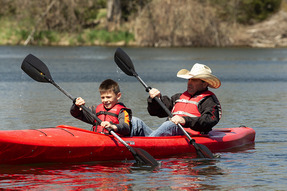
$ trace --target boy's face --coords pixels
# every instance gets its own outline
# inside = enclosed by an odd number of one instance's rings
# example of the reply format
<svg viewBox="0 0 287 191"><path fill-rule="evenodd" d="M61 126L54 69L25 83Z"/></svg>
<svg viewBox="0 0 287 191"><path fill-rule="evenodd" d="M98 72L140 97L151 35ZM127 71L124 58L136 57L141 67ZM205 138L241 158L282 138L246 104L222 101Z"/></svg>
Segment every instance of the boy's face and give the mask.
<svg viewBox="0 0 287 191"><path fill-rule="evenodd" d="M118 101L121 97L121 93L120 92L117 94L116 94L112 91L109 91L101 93L101 99L102 103L106 109L111 109L114 105L118 103Z"/></svg>

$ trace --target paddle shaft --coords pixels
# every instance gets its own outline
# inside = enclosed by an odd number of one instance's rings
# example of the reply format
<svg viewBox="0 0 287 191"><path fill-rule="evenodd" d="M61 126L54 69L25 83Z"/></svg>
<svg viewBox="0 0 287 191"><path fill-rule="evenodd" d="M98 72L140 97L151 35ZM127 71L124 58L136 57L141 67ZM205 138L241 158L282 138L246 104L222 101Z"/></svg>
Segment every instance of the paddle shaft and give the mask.
<svg viewBox="0 0 287 191"><path fill-rule="evenodd" d="M125 146L130 150L130 153L131 151L133 155L136 155L136 153L130 145L129 145L122 139L110 128L108 128L108 131L114 136Z"/></svg>
<svg viewBox="0 0 287 191"><path fill-rule="evenodd" d="M153 100L154 98L157 102L168 115L170 118L173 117L172 113L170 111L158 97L154 97ZM148 93L151 89L152 88L146 85L148 84L144 84L146 83L137 75L135 75L135 76L145 88ZM184 129L181 124L177 124L188 138L192 144L194 142L192 138L190 136Z"/></svg>
<svg viewBox="0 0 287 191"><path fill-rule="evenodd" d="M58 89L63 93L69 98L72 100L74 100L74 99L71 94L70 94L62 88L51 79L49 79L45 78Z"/></svg>
<svg viewBox="0 0 287 191"><path fill-rule="evenodd" d="M56 83L51 79L45 78L46 80L52 84L63 93L69 98L73 101L74 101L74 99L71 94L70 94L62 88ZM81 108L100 124L102 121L95 115L86 107L83 105L81 105Z"/></svg>

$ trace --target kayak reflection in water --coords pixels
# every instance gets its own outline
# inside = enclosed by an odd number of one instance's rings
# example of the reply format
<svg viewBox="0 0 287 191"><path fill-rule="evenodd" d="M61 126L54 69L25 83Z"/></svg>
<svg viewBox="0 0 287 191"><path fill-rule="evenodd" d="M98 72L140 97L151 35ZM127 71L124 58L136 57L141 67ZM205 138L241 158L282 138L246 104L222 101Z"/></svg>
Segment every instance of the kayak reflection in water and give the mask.
<svg viewBox="0 0 287 191"><path fill-rule="evenodd" d="M158 97L171 112L173 116L172 118L162 124L159 128L149 135L150 137L184 135L183 131L176 124L181 124L185 128L189 128L192 130L197 131L203 134L207 134L219 121L222 113L220 104L214 93L208 90L208 87L215 88L219 88L221 84L220 80L215 76L211 74L212 72L208 66L196 63L191 70L182 69L177 73L177 77L187 79L187 90L183 93L177 93L170 98L166 96L162 96L158 89L152 88L149 92L149 96L147 100L148 104L148 111L151 116L168 117L168 115L165 111L153 98Z"/></svg>
<svg viewBox="0 0 287 191"><path fill-rule="evenodd" d="M81 109L81 105L85 105L85 100L80 97L76 98L70 110L72 116L85 122L93 125L93 131L101 133L108 134L107 128L111 128L118 134L121 136L148 136L152 131L143 121L136 117L132 117L132 113L131 109L127 108L123 103L119 102L121 95L120 89L118 83L111 79L107 79L100 84L99 89L102 104L94 105L88 108L92 111L92 113L98 116L102 121L100 125L93 117L91 117L88 113Z"/></svg>

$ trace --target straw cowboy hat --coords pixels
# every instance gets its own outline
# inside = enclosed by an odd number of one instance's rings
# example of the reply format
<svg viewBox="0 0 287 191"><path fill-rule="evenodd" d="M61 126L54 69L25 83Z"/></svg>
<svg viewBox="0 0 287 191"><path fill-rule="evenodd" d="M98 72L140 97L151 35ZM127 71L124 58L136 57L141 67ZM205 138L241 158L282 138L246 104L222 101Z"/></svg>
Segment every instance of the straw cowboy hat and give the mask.
<svg viewBox="0 0 287 191"><path fill-rule="evenodd" d="M211 69L207 66L202 64L196 63L191 69L190 71L186 69L182 69L177 73L177 77L187 79L200 79L208 83L210 88L219 88L221 85L221 81L215 76L210 73L212 73Z"/></svg>

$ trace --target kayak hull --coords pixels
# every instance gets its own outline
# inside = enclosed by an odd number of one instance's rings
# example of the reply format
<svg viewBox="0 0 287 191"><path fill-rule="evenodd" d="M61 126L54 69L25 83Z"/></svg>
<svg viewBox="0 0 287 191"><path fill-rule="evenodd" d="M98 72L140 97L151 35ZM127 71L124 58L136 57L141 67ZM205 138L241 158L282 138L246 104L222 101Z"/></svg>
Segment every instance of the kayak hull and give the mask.
<svg viewBox="0 0 287 191"><path fill-rule="evenodd" d="M121 160L132 160L133 156L128 149L113 136L101 134L75 127L64 125L60 126L40 129L16 130L12 130L0 131L0 164L13 164L36 163L65 162L81 162L98 161ZM252 128L246 127L236 127L234 128L229 128L215 129L207 135L192 134L192 137L197 144L203 144L213 152L229 151L234 148L254 143L255 137L255 132ZM141 148L156 158L163 158L174 155L179 155L189 153L195 153L195 149L189 142L186 136L174 136L170 137L123 137L122 139L134 148Z"/></svg>

